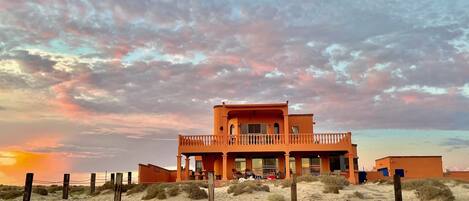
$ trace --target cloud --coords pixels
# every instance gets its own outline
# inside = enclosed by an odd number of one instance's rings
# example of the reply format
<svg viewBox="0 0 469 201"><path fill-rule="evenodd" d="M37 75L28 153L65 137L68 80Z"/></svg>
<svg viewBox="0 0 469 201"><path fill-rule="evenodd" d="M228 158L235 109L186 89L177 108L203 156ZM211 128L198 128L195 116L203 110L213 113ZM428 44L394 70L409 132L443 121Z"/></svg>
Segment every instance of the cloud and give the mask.
<svg viewBox="0 0 469 201"><path fill-rule="evenodd" d="M452 138L446 138L445 141L441 142L440 145L446 147L448 147L449 150L465 149L469 147L469 140L467 139L463 139L454 137Z"/></svg>

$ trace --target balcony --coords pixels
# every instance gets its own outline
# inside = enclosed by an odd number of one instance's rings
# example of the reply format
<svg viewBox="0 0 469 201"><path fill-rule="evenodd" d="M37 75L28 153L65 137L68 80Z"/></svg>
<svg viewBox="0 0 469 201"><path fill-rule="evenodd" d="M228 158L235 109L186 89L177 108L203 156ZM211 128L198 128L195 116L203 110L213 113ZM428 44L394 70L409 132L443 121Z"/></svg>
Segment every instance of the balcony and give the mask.
<svg viewBox="0 0 469 201"><path fill-rule="evenodd" d="M231 136L223 135L179 135L179 151L183 153L211 152L234 151L238 152L245 151L280 151L284 150L299 151L316 150L320 151L335 150L347 150L351 145L351 133L302 133L298 134L291 134L287 135L281 134L243 134Z"/></svg>

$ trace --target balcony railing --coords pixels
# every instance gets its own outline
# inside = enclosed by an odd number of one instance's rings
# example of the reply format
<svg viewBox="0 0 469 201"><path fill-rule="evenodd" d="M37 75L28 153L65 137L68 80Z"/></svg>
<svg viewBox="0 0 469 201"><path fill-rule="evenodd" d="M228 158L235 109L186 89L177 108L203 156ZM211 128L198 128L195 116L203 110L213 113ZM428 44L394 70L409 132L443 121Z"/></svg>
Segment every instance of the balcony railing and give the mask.
<svg viewBox="0 0 469 201"><path fill-rule="evenodd" d="M284 134L242 134L238 135L231 136L219 135L203 135L179 136L179 146L230 146L241 145L239 146L248 145L272 145L287 144L286 139ZM288 137L289 144L337 144L342 143L346 140L350 141L351 140L347 137L347 133L315 133L313 134L301 133L299 134L289 134Z"/></svg>

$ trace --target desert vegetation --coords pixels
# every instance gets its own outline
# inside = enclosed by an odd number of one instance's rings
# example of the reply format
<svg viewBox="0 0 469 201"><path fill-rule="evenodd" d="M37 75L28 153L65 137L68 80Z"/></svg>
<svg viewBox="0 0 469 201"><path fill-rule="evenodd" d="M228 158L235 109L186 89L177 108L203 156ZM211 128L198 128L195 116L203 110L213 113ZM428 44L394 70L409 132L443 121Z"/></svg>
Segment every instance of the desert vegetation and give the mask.
<svg viewBox="0 0 469 201"><path fill-rule="evenodd" d="M230 185L227 191L228 194L232 194L235 196L245 193L252 193L258 191L270 192L270 190L269 186L261 183L262 182L256 181L244 181L246 182L238 183L237 183Z"/></svg>
<svg viewBox="0 0 469 201"><path fill-rule="evenodd" d="M422 201L431 200L448 201L452 201L456 200L452 192L449 187L445 185L442 181L430 179L425 179L427 180L415 180L407 181L402 183L402 189L405 190L414 190L417 197L418 198Z"/></svg>

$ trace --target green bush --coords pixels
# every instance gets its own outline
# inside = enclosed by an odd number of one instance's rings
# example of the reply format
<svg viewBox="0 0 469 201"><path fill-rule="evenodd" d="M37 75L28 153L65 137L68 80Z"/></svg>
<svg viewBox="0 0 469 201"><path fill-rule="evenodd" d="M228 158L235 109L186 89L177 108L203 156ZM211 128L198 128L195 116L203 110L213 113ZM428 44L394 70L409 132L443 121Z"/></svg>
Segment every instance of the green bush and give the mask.
<svg viewBox="0 0 469 201"><path fill-rule="evenodd" d="M33 193L41 195L46 196L48 195L48 191L45 187L37 186L39 187L34 187L32 190Z"/></svg>
<svg viewBox="0 0 469 201"><path fill-rule="evenodd" d="M323 193L333 193L338 194L339 192L340 189L341 191L344 187L349 185L349 181L343 177L341 176L329 176L323 175L325 176L321 176L320 181L325 184L324 188Z"/></svg>
<svg viewBox="0 0 469 201"><path fill-rule="evenodd" d="M126 194L129 195L142 192L146 190L148 186L149 185L143 184L136 184L138 185L134 185L130 188L128 190Z"/></svg>
<svg viewBox="0 0 469 201"><path fill-rule="evenodd" d="M13 190L4 190L0 191L0 199L8 200L10 199L14 199L23 195L23 191L21 190L15 189L11 189Z"/></svg>
<svg viewBox="0 0 469 201"><path fill-rule="evenodd" d="M183 188L183 190L187 193L189 198L192 199L198 200L200 199L204 199L208 198L208 195L206 191L202 189L201 190L199 186L197 183L193 182L193 183L186 184Z"/></svg>
<svg viewBox="0 0 469 201"><path fill-rule="evenodd" d="M319 177L308 174L300 176L297 177L297 182L312 182L319 181Z"/></svg>
<svg viewBox="0 0 469 201"><path fill-rule="evenodd" d="M245 193L252 193L255 191L261 191L270 192L270 190L269 186L265 185L261 184L263 183L252 181L246 181L246 182L235 184L230 185L230 186L227 191L229 195L230 194L233 193L234 197L235 196Z"/></svg>
<svg viewBox="0 0 469 201"><path fill-rule="evenodd" d="M165 187L163 185L157 184L151 184L147 189L146 193L142 198L143 200L147 200L155 198L160 194L165 194Z"/></svg>
<svg viewBox="0 0 469 201"><path fill-rule="evenodd" d="M172 197L179 195L180 191L180 187L178 185L174 185L174 186L169 187L167 190L168 195Z"/></svg>
<svg viewBox="0 0 469 201"><path fill-rule="evenodd" d="M284 201L286 200L284 196L279 194L272 194L268 196L267 200L270 201Z"/></svg>

